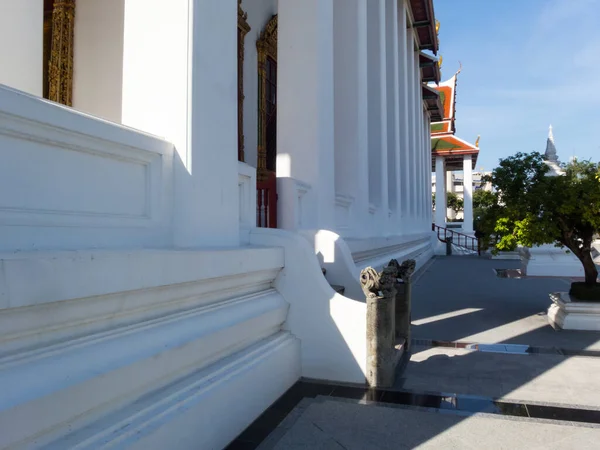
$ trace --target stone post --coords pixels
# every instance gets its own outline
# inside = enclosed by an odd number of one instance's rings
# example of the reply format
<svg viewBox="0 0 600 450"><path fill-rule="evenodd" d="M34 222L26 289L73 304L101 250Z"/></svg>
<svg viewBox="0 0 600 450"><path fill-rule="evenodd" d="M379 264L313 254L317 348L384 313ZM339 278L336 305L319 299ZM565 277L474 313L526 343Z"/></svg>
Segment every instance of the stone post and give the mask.
<svg viewBox="0 0 600 450"><path fill-rule="evenodd" d="M395 333L394 328L394 305L396 293L395 287L397 275L397 268L388 266L379 273L370 267L365 269L361 272L361 286L366 297L367 305L367 383L373 387L390 387L394 384L396 367L398 359L394 344Z"/></svg>
<svg viewBox="0 0 600 450"><path fill-rule="evenodd" d="M389 264L389 267L395 267L397 272L395 306L395 344L398 346L403 338L406 352L410 350L411 336L411 322L412 284L411 280L417 263L412 259L406 260L400 265L396 259L392 259Z"/></svg>

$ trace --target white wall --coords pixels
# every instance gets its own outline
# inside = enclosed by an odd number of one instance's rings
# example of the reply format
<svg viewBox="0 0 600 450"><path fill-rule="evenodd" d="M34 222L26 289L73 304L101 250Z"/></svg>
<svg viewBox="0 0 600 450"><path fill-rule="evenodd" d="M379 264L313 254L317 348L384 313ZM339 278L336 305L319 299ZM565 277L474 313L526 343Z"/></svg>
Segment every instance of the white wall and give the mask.
<svg viewBox="0 0 600 450"><path fill-rule="evenodd" d="M43 0L0 0L0 83L26 92L41 97L43 93Z"/></svg>
<svg viewBox="0 0 600 450"><path fill-rule="evenodd" d="M169 142L82 114L71 108L60 106L5 87L0 86L0 112L3 116L0 128L0 250L21 250L134 247L145 246L161 247L169 244L172 209L172 174L173 146Z"/></svg>
<svg viewBox="0 0 600 450"><path fill-rule="evenodd" d="M245 39L244 76L244 122L245 162L253 167L257 167L258 123L258 68L256 43L260 35L267 23L274 14L277 14L277 6L278 0L242 0L242 8L248 15L247 21L251 28Z"/></svg>
<svg viewBox="0 0 600 450"><path fill-rule="evenodd" d="M96 0L77 0L75 19L73 87L73 108L119 123L122 117L123 56L124 12L125 0L104 0L100 3ZM153 95L151 90L148 95Z"/></svg>

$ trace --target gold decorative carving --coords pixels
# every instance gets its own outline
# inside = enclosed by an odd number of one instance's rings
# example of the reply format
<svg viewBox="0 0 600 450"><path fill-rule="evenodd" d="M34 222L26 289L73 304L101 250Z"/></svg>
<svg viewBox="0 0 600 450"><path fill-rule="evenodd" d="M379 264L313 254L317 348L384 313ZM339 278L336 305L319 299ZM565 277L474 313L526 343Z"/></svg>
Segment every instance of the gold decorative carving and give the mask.
<svg viewBox="0 0 600 450"><path fill-rule="evenodd" d="M52 17L52 34L51 51L49 65L49 99L68 106L72 106L73 70L74 25L75 11L75 0L58 0L54 2Z"/></svg>
<svg viewBox="0 0 600 450"><path fill-rule="evenodd" d="M244 140L243 119L244 113L243 106L245 97L244 94L244 85L243 74L245 50L245 37L251 29L247 21L247 13L243 11L241 4L243 0L238 0L238 160L243 162L245 161L244 148Z"/></svg>
<svg viewBox="0 0 600 450"><path fill-rule="evenodd" d="M51 51L52 33L52 10L44 11L43 41L43 98L48 99L49 95L49 82L48 78L49 74L49 63Z"/></svg>
<svg viewBox="0 0 600 450"><path fill-rule="evenodd" d="M268 175L267 170L267 75L266 71L267 67L267 59L270 58L276 62L277 60L277 44L278 16L274 15L269 21L262 32L257 42L258 76L259 80L258 85L259 93L258 98L259 102L258 109L259 109L258 120L257 177L258 181L265 181Z"/></svg>

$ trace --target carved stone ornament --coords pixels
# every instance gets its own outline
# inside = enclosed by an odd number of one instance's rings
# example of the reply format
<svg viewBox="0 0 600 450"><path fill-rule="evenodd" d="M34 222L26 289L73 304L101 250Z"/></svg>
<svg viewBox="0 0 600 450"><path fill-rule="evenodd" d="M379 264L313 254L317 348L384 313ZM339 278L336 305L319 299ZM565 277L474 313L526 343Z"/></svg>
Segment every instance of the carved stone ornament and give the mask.
<svg viewBox="0 0 600 450"><path fill-rule="evenodd" d="M243 106L245 97L244 92L244 81L243 74L245 50L245 37L251 29L247 21L248 14L243 11L241 4L243 0L238 0L238 160L244 162L245 160L244 150L245 146L244 142L243 121L244 113Z"/></svg>
<svg viewBox="0 0 600 450"><path fill-rule="evenodd" d="M405 282L409 281L416 268L416 264L415 260L411 259L405 260L400 265L396 259L392 259L387 267L394 267L396 270L398 275L397 277Z"/></svg>
<svg viewBox="0 0 600 450"><path fill-rule="evenodd" d="M74 28L75 20L75 0L58 0L54 2L52 17L52 29L51 48L48 77L49 83L49 91L48 96L50 100L72 107L73 75Z"/></svg>
<svg viewBox="0 0 600 450"><path fill-rule="evenodd" d="M375 269L369 267L361 271L360 281L362 290L367 298L388 297L395 295L395 285L397 277L397 267L389 266L384 268L382 272L378 273Z"/></svg>
<svg viewBox="0 0 600 450"><path fill-rule="evenodd" d="M267 58L271 58L276 62L277 56L278 16L274 14L263 30L256 44L257 48L259 91L258 99L259 103L258 126L257 165L257 175L258 181L265 181L267 177L267 81L266 67Z"/></svg>

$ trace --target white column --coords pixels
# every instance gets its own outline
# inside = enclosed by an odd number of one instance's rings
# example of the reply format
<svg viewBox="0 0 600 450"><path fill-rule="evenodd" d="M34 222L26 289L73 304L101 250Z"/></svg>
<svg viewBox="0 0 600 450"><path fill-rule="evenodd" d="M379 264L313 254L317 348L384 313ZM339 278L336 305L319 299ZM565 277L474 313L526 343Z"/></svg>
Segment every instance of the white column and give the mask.
<svg viewBox="0 0 600 450"><path fill-rule="evenodd" d="M367 61L367 4L361 0L334 0L334 65L335 157L335 184L336 194L352 198L351 212L348 232L354 236L363 236L366 232L369 207L368 154Z"/></svg>
<svg viewBox="0 0 600 450"><path fill-rule="evenodd" d="M423 211L422 205L423 193L423 187L421 175L421 154L422 142L421 138L422 134L422 92L420 78L420 74L418 52L414 50L413 55L414 96L414 103L415 129L415 143L414 147L415 155L415 177L416 181L414 194L416 206L416 231L421 231L422 224L421 220Z"/></svg>
<svg viewBox="0 0 600 450"><path fill-rule="evenodd" d="M405 1L400 1L398 7L398 26L399 58L399 81L400 89L399 93L400 111L399 119L400 125L400 158L399 162L400 166L401 202L401 230L403 234L410 230L410 162L410 98L408 58L412 54L409 48L407 37L407 23Z"/></svg>
<svg viewBox="0 0 600 450"><path fill-rule="evenodd" d="M399 59L398 36L398 0L386 0L386 23L387 91L388 145L387 149L388 153L387 165L388 169L388 192L389 208L392 212L392 220L389 231L393 234L399 234L399 220L401 203L400 196L400 127L399 112L400 108L399 87Z"/></svg>
<svg viewBox="0 0 600 450"><path fill-rule="evenodd" d="M430 125L428 113L425 110L424 115L424 126L423 143L424 165L423 169L426 186L426 191L424 204L425 210L425 223L428 230L431 225L432 221L431 188L431 177L432 171L431 169L432 165L430 147Z"/></svg>
<svg viewBox="0 0 600 450"><path fill-rule="evenodd" d="M119 123L122 119L123 59L124 15L125 0L76 0L76 8L74 30L73 104L75 109Z"/></svg>
<svg viewBox="0 0 600 450"><path fill-rule="evenodd" d="M166 138L175 144L176 150L174 173L174 245L181 247L218 246L239 246L239 227L237 137L235 132L237 125L237 0L201 0L192 2L188 0L171 0L167 9L163 0L126 0L125 7L123 74L123 123Z"/></svg>
<svg viewBox="0 0 600 450"><path fill-rule="evenodd" d="M0 0L0 83L19 90L41 97L43 93L43 0Z"/></svg>
<svg viewBox="0 0 600 450"><path fill-rule="evenodd" d="M416 139L415 132L416 128L415 105L415 94L414 57L414 43L413 32L409 28L407 39L407 68L408 90L408 108L409 128L408 132L409 136L408 159L409 173L409 216L410 230L414 231L416 219L416 212L417 208L416 199L416 188L415 165L416 160L415 149Z"/></svg>
<svg viewBox="0 0 600 450"><path fill-rule="evenodd" d="M436 158L436 204L435 221L436 225L445 227L446 223L446 187L445 174L446 174L444 157L438 156Z"/></svg>
<svg viewBox="0 0 600 450"><path fill-rule="evenodd" d="M376 222L373 232L377 234L382 232L387 222L389 205L388 195L387 150L387 103L386 94L387 90L386 67L385 24L385 0L374 0L367 2L368 34L368 80L369 140L369 201L377 207Z"/></svg>
<svg viewBox="0 0 600 450"><path fill-rule="evenodd" d="M432 187L431 183L432 173L432 160L431 149L430 122L430 118L427 114L426 121L425 150L426 158L426 176L428 185L427 206L427 226L429 227L433 222L432 195Z"/></svg>
<svg viewBox="0 0 600 450"><path fill-rule="evenodd" d="M472 155L465 155L463 159L463 186L464 208L464 215L463 230L468 233L473 233L473 189L472 166Z"/></svg>
<svg viewBox="0 0 600 450"><path fill-rule="evenodd" d="M334 99L333 0L287 0L279 3L278 16L278 49L277 176L299 180L310 185L311 207L313 215L306 227L330 229L334 227L335 186L334 163ZM279 202L298 202L297 198L290 196L283 199L280 195Z"/></svg>

